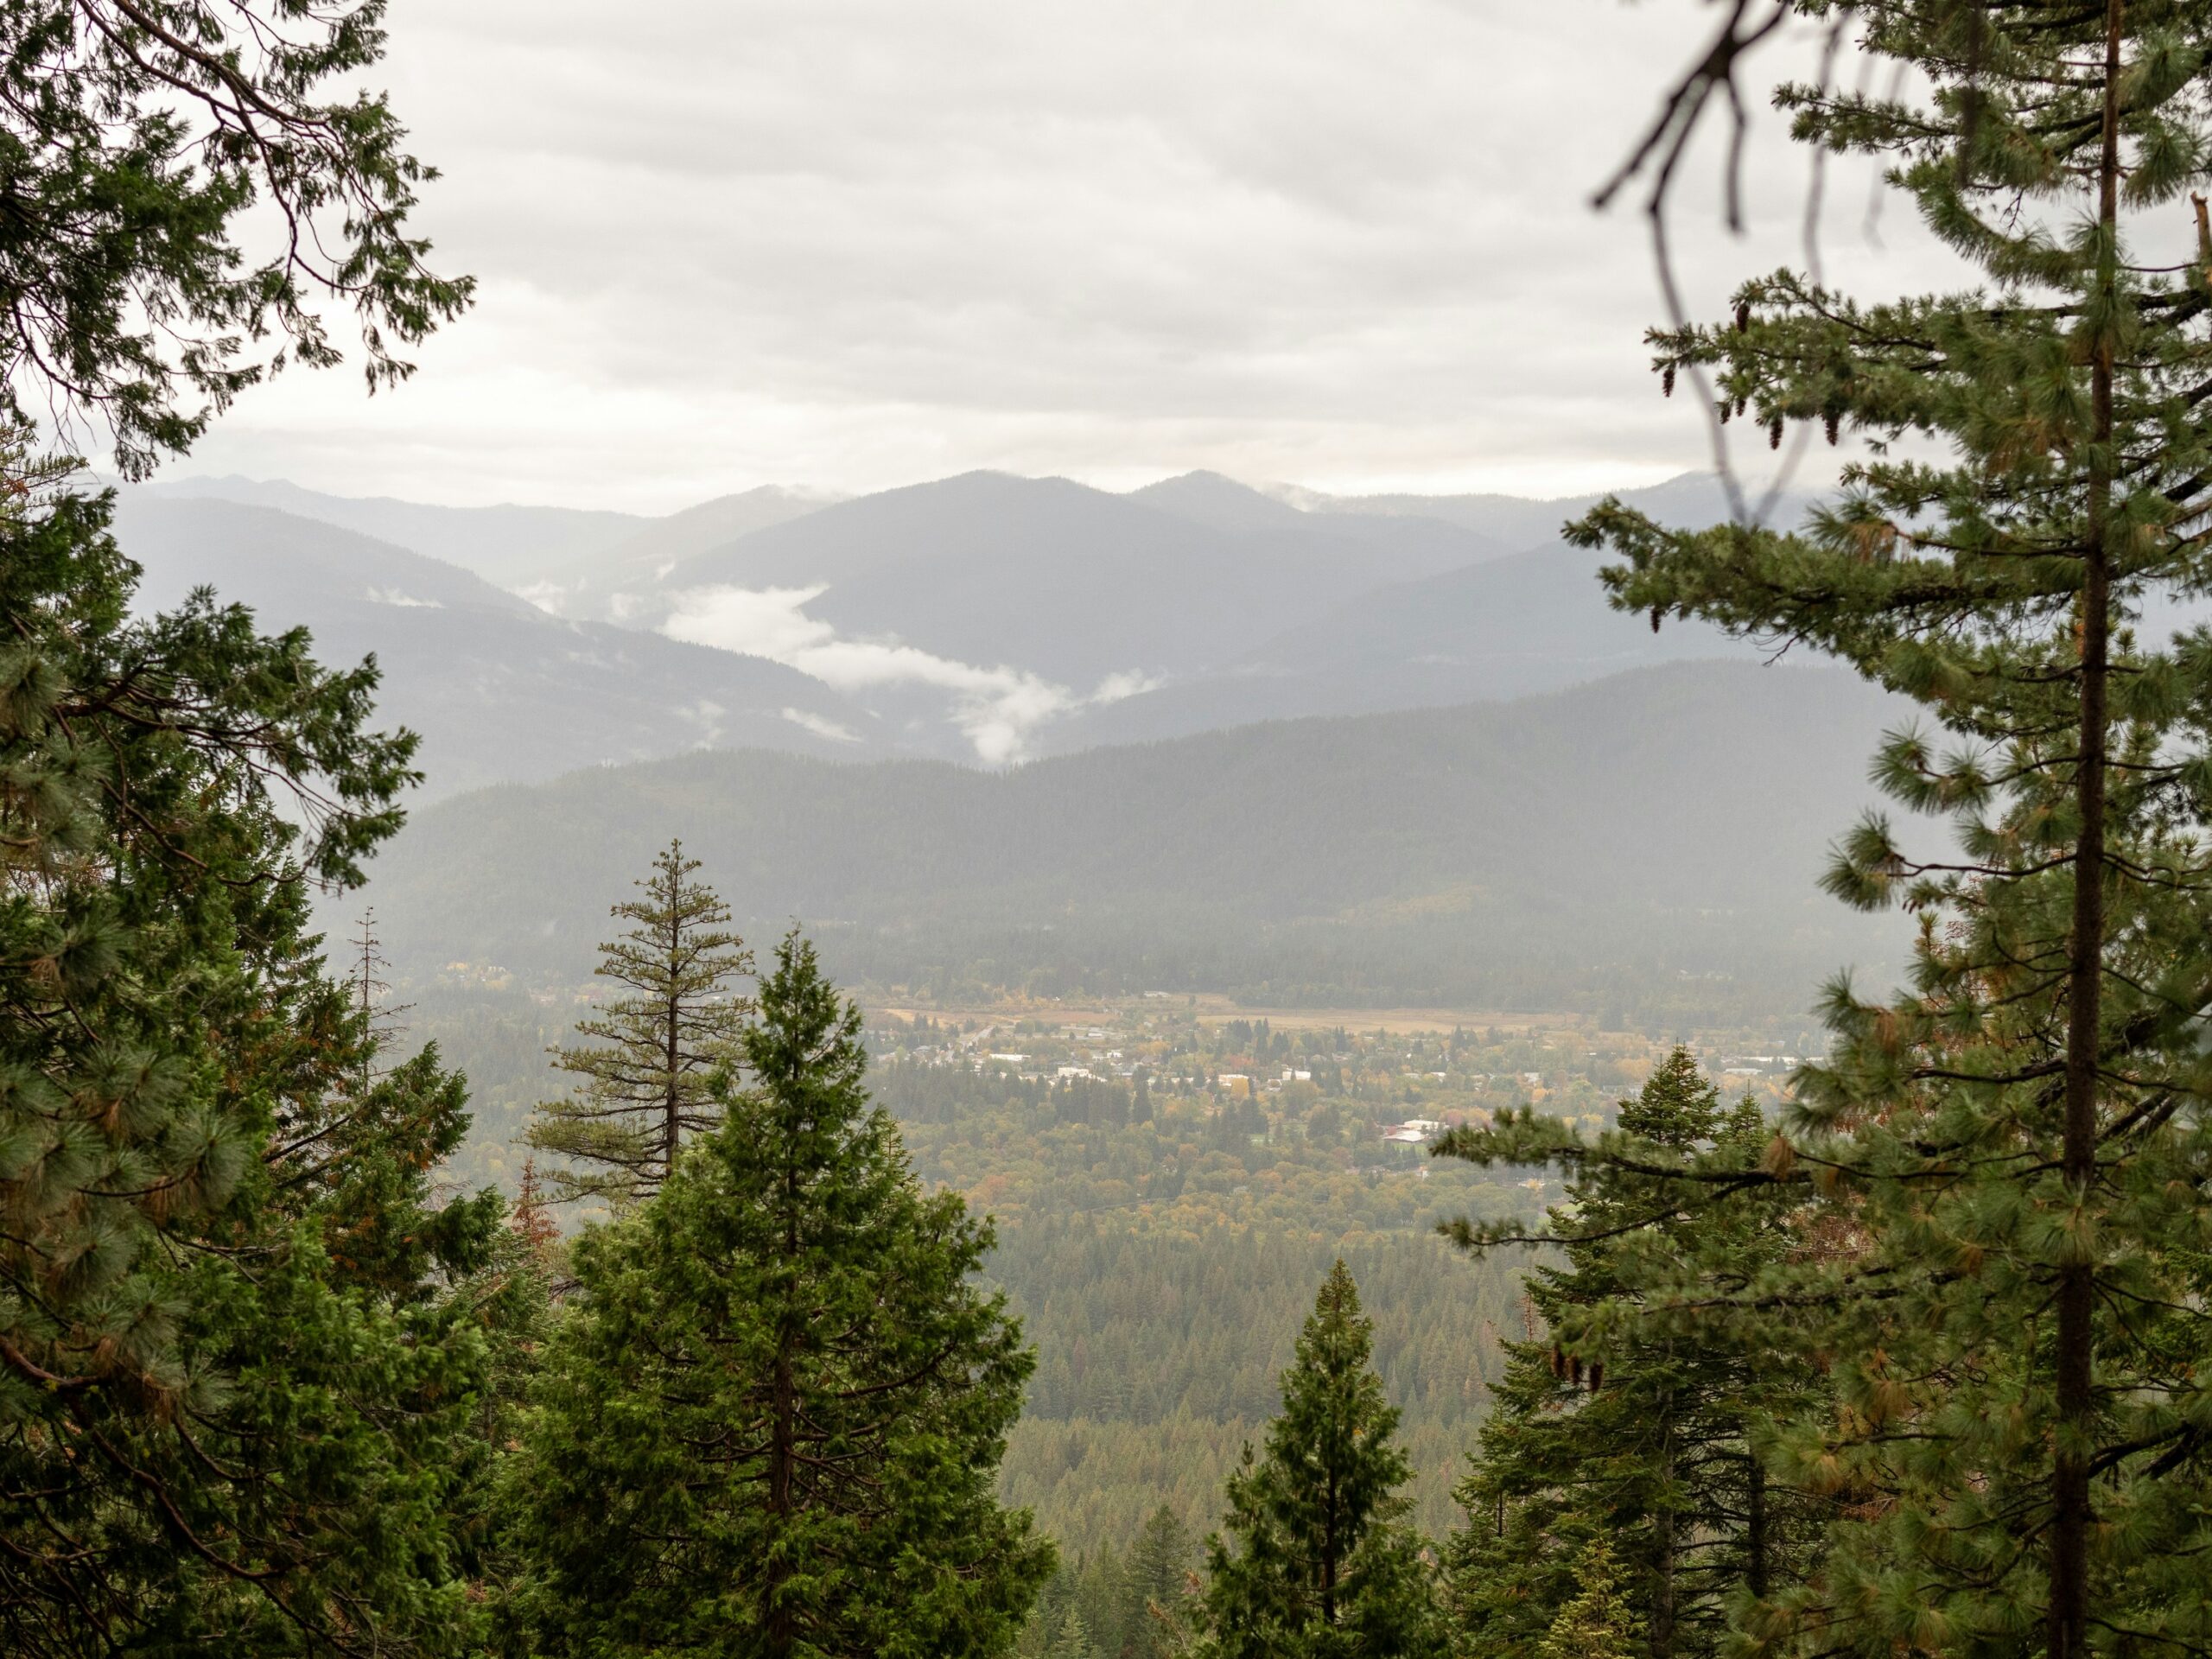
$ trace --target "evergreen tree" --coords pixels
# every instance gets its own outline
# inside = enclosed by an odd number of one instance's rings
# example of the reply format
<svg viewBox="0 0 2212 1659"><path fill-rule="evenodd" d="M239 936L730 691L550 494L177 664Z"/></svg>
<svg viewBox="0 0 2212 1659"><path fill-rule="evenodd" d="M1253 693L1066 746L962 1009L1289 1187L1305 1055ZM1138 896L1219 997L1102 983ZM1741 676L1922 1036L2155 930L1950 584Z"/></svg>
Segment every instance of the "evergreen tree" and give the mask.
<svg viewBox="0 0 2212 1659"><path fill-rule="evenodd" d="M709 1089L715 1069L735 1064L748 1002L729 990L729 981L753 971L751 956L738 935L724 930L730 912L711 887L694 879L701 866L673 840L639 886L645 896L615 906L611 914L635 924L623 938L603 944L597 972L629 991L576 1026L588 1044L555 1050L556 1068L580 1078L572 1096L540 1104L527 1144L568 1160L548 1173L560 1198L595 1198L622 1205L652 1195L673 1167L685 1137L709 1131L721 1118Z"/></svg>
<svg viewBox="0 0 2212 1659"><path fill-rule="evenodd" d="M1631 1606L1622 1594L1609 1548L1602 1537L1591 1541L1574 1562L1575 1594L1563 1606L1535 1648L1535 1659L1641 1659L1645 1649L1638 1640L1641 1630Z"/></svg>
<svg viewBox="0 0 2212 1659"><path fill-rule="evenodd" d="M1127 1573L1133 1601L1133 1617L1128 1621L1130 1635L1122 1649L1134 1659L1166 1659L1182 1649L1189 1627L1197 1544L1189 1528L1173 1507L1163 1503L1154 1512L1129 1552Z"/></svg>
<svg viewBox="0 0 2212 1659"><path fill-rule="evenodd" d="M1617 1155L1575 1170L1552 1221L1564 1261L1538 1262L1526 1280L1529 1309L1544 1328L1512 1344L1459 1499L1469 1518L1446 1551L1452 1607L1476 1654L1525 1652L1580 1591L1580 1554L1600 1539L1629 1576L1625 1594L1656 1656L1717 1652L1732 1599L1764 1591L1806 1564L1814 1521L1803 1499L1772 1491L1756 1439L1776 1415L1825 1399L1802 1357L1738 1341L1736 1332L1713 1322L1686 1333L1653 1299L1663 1300L1686 1269L1741 1285L1781 1258L1804 1195L1760 1182L1719 1204L1673 1173L1707 1146L1753 1170L1770 1138L1753 1103L1727 1111L1688 1051L1678 1046L1618 1113ZM1489 1164L1511 1164L1522 1156L1520 1126L1506 1122L1495 1134L1458 1132L1440 1144L1442 1152Z"/></svg>
<svg viewBox="0 0 2212 1659"><path fill-rule="evenodd" d="M1370 1365L1370 1331L1351 1275L1339 1260L1323 1285L1282 1382L1282 1409L1269 1427L1263 1458L1245 1448L1243 1468L1228 1480L1223 1532L1208 1540L1208 1580L1200 1611L1207 1637L1202 1651L1222 1659L1300 1659L1303 1656L1376 1659L1443 1652L1429 1572L1418 1536L1402 1521L1405 1503L1395 1494L1413 1471L1392 1439L1398 1418Z"/></svg>
<svg viewBox="0 0 2212 1659"><path fill-rule="evenodd" d="M1960 850L1916 859L1885 819L1870 818L1846 840L1829 887L1862 906L1905 901L1922 918L1912 982L1878 1006L1840 982L1830 998L1831 1058L1800 1077L1796 1135L1771 1161L1816 1168L1836 1194L1824 1243L1732 1300L1834 1362L1834 1408L1799 1419L1784 1449L1796 1478L1847 1501L1816 1580L1783 1591L1753 1626L1763 1643L1816 1641L1822 1651L2082 1654L2194 1649L2212 1642L2212 1608L2189 1563L2207 1542L2201 1306L2207 1250L2204 1007L2212 1003L2204 822L2212 803L2212 634L2133 624L2207 587L2212 230L2181 200L2206 180L2205 8L2179 0L2103 0L2075 7L1918 0L1852 6L1866 51L1897 71L1885 96L1804 86L1780 94L1803 141L1878 158L1978 286L1867 305L1789 271L1746 284L1730 321L1656 335L1660 371L1713 385L1721 408L1780 432L1791 421L1865 435L1872 457L1846 470L1844 499L1791 534L1739 524L1678 533L1609 503L1573 532L1622 556L1605 577L1620 607L1822 649L1925 707L1932 726L1891 735L1877 777L1906 806L1953 816ZM1844 9L1806 0L1788 9L1831 21Z"/></svg>
<svg viewBox="0 0 2212 1659"><path fill-rule="evenodd" d="M105 531L108 502L45 491L17 447L0 530L0 1647L29 1656L183 1650L212 1643L266 1655L338 1652L363 1641L395 1654L453 1651L473 1622L452 1556L453 1449L483 1370L483 1343L445 1286L480 1262L499 1210L492 1195L434 1203L428 1173L466 1129L464 1092L431 1052L374 1076L378 1032L345 979L327 971L308 929L309 882L356 883L360 859L392 827L413 740L366 730L373 671L321 669L300 632L270 639L202 593L171 615L130 618L134 571Z"/></svg>
<svg viewBox="0 0 2212 1659"><path fill-rule="evenodd" d="M539 1654L626 1651L762 1656L998 1653L1011 1639L1052 1564L1052 1550L994 1498L994 1474L1032 1362L1001 1299L970 1282L993 1239L955 1194L921 1195L888 1116L867 1098L858 1008L842 1003L796 934L782 941L743 1045L754 1086L726 1096L728 1120L687 1154L654 1201L579 1240L572 1257L580 1297L552 1342L534 1420L509 1484L523 1536L538 1564L531 1607Z"/></svg>
<svg viewBox="0 0 2212 1659"><path fill-rule="evenodd" d="M359 87L383 55L385 0L303 6L268 0L11 0L0 23L0 140L8 154L10 211L0 219L0 266L10 302L0 323L0 419L30 423L70 409L99 416L113 432L120 471L141 477L162 453L182 453L232 397L288 362L327 366L340 357L314 302L319 293L338 296L358 314L370 385L395 382L411 372L393 349L414 346L467 304L472 283L429 270L427 245L407 225L417 185L436 175L405 151L406 135L384 97Z"/></svg>
<svg viewBox="0 0 2212 1659"><path fill-rule="evenodd" d="M1059 1634L1050 1649L1051 1659L1101 1659L1101 1650L1078 1605L1071 1608Z"/></svg>
<svg viewBox="0 0 2212 1659"><path fill-rule="evenodd" d="M430 1053L381 1071L378 1038L308 932L309 888L358 886L362 858L396 827L414 740L369 728L374 668L333 672L314 660L304 632L270 637L202 591L168 615L132 616L137 573L107 533L112 499L74 489L73 461L33 462L22 416L103 418L126 476L187 447L231 397L283 361L337 361L313 298L341 292L358 314L372 383L408 372L394 355L465 305L469 285L433 276L406 221L423 168L382 98L353 87L382 55L381 0L314 8L191 0L31 0L7 10L0 85L10 208L0 230L9 302L0 348L0 1644L10 1654L457 1652L475 1624L453 1563L454 1450L485 1356L453 1282L480 1266L499 1205L489 1194L437 1204L427 1174L466 1128L462 1089Z"/></svg>

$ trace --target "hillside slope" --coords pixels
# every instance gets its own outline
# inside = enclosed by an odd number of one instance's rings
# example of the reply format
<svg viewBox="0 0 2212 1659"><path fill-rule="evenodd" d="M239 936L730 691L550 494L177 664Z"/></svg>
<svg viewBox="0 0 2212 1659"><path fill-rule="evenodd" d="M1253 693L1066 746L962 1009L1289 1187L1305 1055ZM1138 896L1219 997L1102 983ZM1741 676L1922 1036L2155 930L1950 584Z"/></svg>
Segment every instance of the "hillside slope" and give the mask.
<svg viewBox="0 0 2212 1659"><path fill-rule="evenodd" d="M606 912L660 844L680 834L755 936L799 920L818 934L840 975L925 986L965 977L1042 988L1228 988L1276 999L1571 1007L1665 984L1714 1004L1748 999L1802 1010L1827 969L1884 950L1898 928L1847 913L1814 890L1825 846L1866 801L1866 757L1895 705L1847 676L1824 670L1694 664L1640 671L1540 699L1354 718L1271 723L1164 743L1086 752L996 774L922 761L836 766L766 753L710 753L465 797L423 814L378 862L372 889L396 957L415 967L464 960L574 984L588 975Z"/></svg>
<svg viewBox="0 0 2212 1659"><path fill-rule="evenodd" d="M870 718L816 680L781 664L603 625L562 622L461 569L350 531L268 509L213 499L166 499L135 493L124 498L116 523L119 542L146 569L139 602L149 609L172 607L195 586L212 586L220 599L248 604L268 629L308 626L324 661L349 664L373 652L383 671L379 716L423 734L423 800L499 781L536 781L594 764L644 760L717 743L830 756L882 751Z"/></svg>
<svg viewBox="0 0 2212 1659"><path fill-rule="evenodd" d="M1289 629L1220 670L1165 684L1111 704L1084 710L1046 734L1054 751L1181 735L1263 720L1415 709L1544 693L1643 666L1699 658L1756 661L1758 651L1703 624L1676 622L1655 633L1645 619L1612 611L1595 574L1605 555L1557 543L1418 581L1395 584L1351 598L1322 619Z"/></svg>
<svg viewBox="0 0 2212 1659"><path fill-rule="evenodd" d="M662 580L665 592L728 585L753 590L823 588L806 613L854 639L896 640L950 660L988 667L1008 664L1083 693L1111 674L1179 675L1232 660L1286 627L1316 618L1353 594L1473 562L1497 550L1481 537L1443 524L1348 520L1346 528L1284 509L1290 522L1231 529L1063 480L973 474L834 505L682 562Z"/></svg>
<svg viewBox="0 0 2212 1659"><path fill-rule="evenodd" d="M175 478L127 487L123 493L125 502L213 500L266 508L362 535L461 567L502 588L523 588L582 560L607 553L656 521L626 512L513 504L460 508L380 497L346 497L309 489L282 480L259 480L234 476Z"/></svg>

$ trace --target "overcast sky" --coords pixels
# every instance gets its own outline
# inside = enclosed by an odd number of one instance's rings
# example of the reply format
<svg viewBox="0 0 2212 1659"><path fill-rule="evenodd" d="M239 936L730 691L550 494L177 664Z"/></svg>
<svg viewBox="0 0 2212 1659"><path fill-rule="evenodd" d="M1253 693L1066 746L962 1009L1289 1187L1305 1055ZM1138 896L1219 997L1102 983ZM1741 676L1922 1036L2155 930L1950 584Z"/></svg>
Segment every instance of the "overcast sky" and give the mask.
<svg viewBox="0 0 2212 1659"><path fill-rule="evenodd" d="M1635 214L1592 215L1586 200L1713 19L1688 0L393 0L388 84L421 153L445 169L421 213L442 264L480 277L480 306L424 352L413 385L367 401L353 372L290 375L246 398L175 474L232 473L460 504L524 499L660 512L764 482L866 490L987 467L1126 486L1195 467L1331 489L1501 490L1538 496L1654 480L1704 462L1701 423L1656 394L1638 339L1658 304ZM1790 258L1802 171L1770 115L1753 198L1758 232L1696 262L1708 308L1735 277ZM1847 270L1916 257L1866 244L1863 183L1842 192L1835 257Z"/></svg>

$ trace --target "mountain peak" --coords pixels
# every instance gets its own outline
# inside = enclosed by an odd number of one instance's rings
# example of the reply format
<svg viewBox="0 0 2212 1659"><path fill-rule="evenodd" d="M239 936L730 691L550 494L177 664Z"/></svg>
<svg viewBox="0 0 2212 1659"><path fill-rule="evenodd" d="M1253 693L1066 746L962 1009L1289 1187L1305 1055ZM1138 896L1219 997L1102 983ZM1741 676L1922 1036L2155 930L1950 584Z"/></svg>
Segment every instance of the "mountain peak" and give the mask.
<svg viewBox="0 0 2212 1659"><path fill-rule="evenodd" d="M1201 469L1166 479L1129 493L1131 499L1221 531L1243 531L1306 524L1309 518L1299 507L1217 472Z"/></svg>

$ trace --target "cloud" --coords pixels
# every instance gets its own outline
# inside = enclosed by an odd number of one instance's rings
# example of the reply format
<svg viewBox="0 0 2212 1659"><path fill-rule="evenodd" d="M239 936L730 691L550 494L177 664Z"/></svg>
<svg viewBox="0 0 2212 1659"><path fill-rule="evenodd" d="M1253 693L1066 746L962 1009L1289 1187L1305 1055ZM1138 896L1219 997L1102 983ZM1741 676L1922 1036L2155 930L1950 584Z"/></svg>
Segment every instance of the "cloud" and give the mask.
<svg viewBox="0 0 2212 1659"><path fill-rule="evenodd" d="M1103 705L1118 702L1158 689L1167 683L1163 677L1136 672L1122 672L1107 675L1089 699L1092 704Z"/></svg>
<svg viewBox="0 0 2212 1659"><path fill-rule="evenodd" d="M202 445L196 467L288 476L331 490L464 502L525 499L662 512L761 481L872 489L984 466L1123 486L1193 466L1327 487L1484 487L1536 495L1655 480L1704 462L1703 423L1656 394L1640 336L1660 311L1636 213L1594 216L1586 201L1711 24L1690 0L1626 9L1613 0L1509 8L1475 0L1031 0L664 1L639 29L607 0L408 1L391 14L390 92L413 142L446 175L424 189L421 220L442 264L480 276L479 308L422 351L413 382L366 401L353 374L289 372L247 395ZM1794 259L1803 166L1770 115L1758 123L1747 240L1720 237L1707 200L1713 156L1692 157L1681 237L1694 305L1717 315L1739 277ZM1928 285L1920 238L1891 212L1878 250L1859 233L1866 175L1835 163L1830 276L1904 290Z"/></svg>
<svg viewBox="0 0 2212 1659"><path fill-rule="evenodd" d="M773 659L851 694L897 687L924 687L948 694L950 718L985 764L1003 766L1026 758L1032 736L1046 723L1090 703L1116 701L1157 686L1159 680L1128 671L1108 676L1088 697L1027 671L1006 665L983 668L894 641L841 638L832 625L805 613L804 607L828 589L819 585L800 588L748 589L727 586L694 589L679 595L663 630L676 639ZM855 735L832 723L786 709L784 716L824 735L853 739Z"/></svg>
<svg viewBox="0 0 2212 1659"><path fill-rule="evenodd" d="M861 741L860 735L847 727L825 716L793 707L786 707L781 710L782 717L805 730L829 740L847 743L856 743Z"/></svg>

